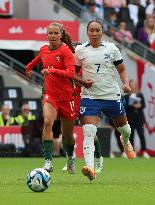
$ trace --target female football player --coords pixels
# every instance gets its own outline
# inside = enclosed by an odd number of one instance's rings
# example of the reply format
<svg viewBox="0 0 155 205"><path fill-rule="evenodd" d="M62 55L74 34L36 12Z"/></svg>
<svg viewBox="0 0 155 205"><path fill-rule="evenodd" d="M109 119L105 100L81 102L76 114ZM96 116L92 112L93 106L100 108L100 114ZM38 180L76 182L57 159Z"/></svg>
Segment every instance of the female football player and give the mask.
<svg viewBox="0 0 155 205"><path fill-rule="evenodd" d="M44 169L50 172L53 168L52 163L52 149L53 137L52 130L53 124L56 119L58 115L61 119L63 136L65 137L66 142L68 159L67 164L67 168L69 173L74 173L75 168L75 164L73 156L74 144L75 143L73 135L74 122L76 117L75 113L74 100L74 88L72 79L75 77L75 62L73 54L74 48L73 48L71 39L68 34L66 34L65 30L62 24L56 22L49 24L47 31L47 37L50 44L41 47L38 55L35 59L26 66L26 73L31 77L32 73L32 69L38 64L43 63L43 68L42 73L44 77L45 94L43 98L43 111L44 123L42 136L43 146L43 153L45 160Z"/></svg>
<svg viewBox="0 0 155 205"><path fill-rule="evenodd" d="M134 158L134 153L133 148L129 140L130 135L131 131L130 127L127 121L126 115L121 99L121 95L120 91L115 74L115 68L118 72L123 85L122 86L123 91L127 93L131 91L129 85L127 73L125 67L123 63L123 59L119 50L113 43L102 41L103 33L103 28L102 24L98 21L92 21L88 23L87 29L87 33L89 41L83 44L76 47L75 52L76 65L80 68L82 67L82 80L87 81L89 78L90 84L88 87L81 87L81 102L80 106L81 122L83 129L84 136L83 147L84 154L86 166L82 167L82 173L86 176L91 180L95 179L94 162L94 138L96 135L97 130L97 126L101 112L102 111L112 119L114 124L117 129L121 134L121 138L124 148L124 150L128 158Z"/></svg>

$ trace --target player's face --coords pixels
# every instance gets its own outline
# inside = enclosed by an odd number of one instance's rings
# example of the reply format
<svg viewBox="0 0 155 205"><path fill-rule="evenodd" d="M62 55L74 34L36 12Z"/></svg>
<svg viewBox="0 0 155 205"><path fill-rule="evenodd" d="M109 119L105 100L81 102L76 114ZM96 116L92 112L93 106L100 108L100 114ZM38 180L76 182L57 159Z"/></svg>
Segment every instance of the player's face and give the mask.
<svg viewBox="0 0 155 205"><path fill-rule="evenodd" d="M47 34L48 39L50 44L52 45L56 45L60 44L61 40L62 33L61 32L60 28L58 26L52 25L48 27Z"/></svg>
<svg viewBox="0 0 155 205"><path fill-rule="evenodd" d="M102 26L98 23L97 22L94 22L90 23L90 24L88 28L87 35L88 33L89 40L91 44L96 44L100 45L100 44L103 34Z"/></svg>

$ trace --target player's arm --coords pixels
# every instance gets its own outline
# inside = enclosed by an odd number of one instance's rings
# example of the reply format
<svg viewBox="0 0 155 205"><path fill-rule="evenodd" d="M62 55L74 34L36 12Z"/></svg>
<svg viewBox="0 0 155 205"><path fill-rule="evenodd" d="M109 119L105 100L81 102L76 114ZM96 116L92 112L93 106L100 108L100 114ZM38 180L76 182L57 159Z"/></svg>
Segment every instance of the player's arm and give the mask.
<svg viewBox="0 0 155 205"><path fill-rule="evenodd" d="M72 80L75 76L75 60L73 55L70 49L68 48L64 50L63 51L63 56L65 68L65 70L55 69L54 68L46 69L42 70L42 74L48 75L48 74L60 76L68 78L72 78Z"/></svg>
<svg viewBox="0 0 155 205"><path fill-rule="evenodd" d="M94 81L87 79L88 80L83 80L81 76L77 71L75 74L75 78L74 79L76 83L77 81L77 84L81 85L79 86L84 86L85 88L89 88L93 86L91 85L95 82Z"/></svg>
<svg viewBox="0 0 155 205"><path fill-rule="evenodd" d="M123 91L126 93L132 92L131 91L131 90L129 86L129 83L128 76L127 72L123 63L123 59L121 53L117 47L112 43L111 46L112 51L113 55L113 63L117 69L118 72L123 85L122 86Z"/></svg>
<svg viewBox="0 0 155 205"><path fill-rule="evenodd" d="M42 62L41 56L39 55L37 55L30 63L26 65L26 73L30 78L32 76L32 72L33 68L39 64L43 63Z"/></svg>
<svg viewBox="0 0 155 205"><path fill-rule="evenodd" d="M129 83L128 76L127 72L123 63L119 64L116 66L116 67L119 74L120 78L122 82L123 83L122 88L125 93L130 93L131 91L130 86L129 88Z"/></svg>

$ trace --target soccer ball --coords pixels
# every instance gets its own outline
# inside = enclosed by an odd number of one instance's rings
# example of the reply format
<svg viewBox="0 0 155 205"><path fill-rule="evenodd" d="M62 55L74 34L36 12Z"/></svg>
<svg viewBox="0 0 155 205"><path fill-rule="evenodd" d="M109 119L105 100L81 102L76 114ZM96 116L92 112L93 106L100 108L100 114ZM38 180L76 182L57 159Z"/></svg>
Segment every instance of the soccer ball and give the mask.
<svg viewBox="0 0 155 205"><path fill-rule="evenodd" d="M36 168L34 169L28 173L26 183L27 181L27 185L32 191L37 192L42 192L46 190L49 186L51 181L50 175L47 171L42 168Z"/></svg>

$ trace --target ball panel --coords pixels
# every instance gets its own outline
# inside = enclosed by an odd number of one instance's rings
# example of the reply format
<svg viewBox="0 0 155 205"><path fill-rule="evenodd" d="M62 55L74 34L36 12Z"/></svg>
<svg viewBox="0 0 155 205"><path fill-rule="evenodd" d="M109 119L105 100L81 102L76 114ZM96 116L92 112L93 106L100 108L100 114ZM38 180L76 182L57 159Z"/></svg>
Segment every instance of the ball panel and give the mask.
<svg viewBox="0 0 155 205"><path fill-rule="evenodd" d="M51 181L50 174L45 170L41 168L36 168L34 169L28 173L27 178L27 185L32 191L37 192L42 192L46 190L49 186Z"/></svg>

